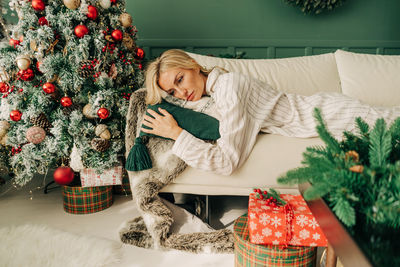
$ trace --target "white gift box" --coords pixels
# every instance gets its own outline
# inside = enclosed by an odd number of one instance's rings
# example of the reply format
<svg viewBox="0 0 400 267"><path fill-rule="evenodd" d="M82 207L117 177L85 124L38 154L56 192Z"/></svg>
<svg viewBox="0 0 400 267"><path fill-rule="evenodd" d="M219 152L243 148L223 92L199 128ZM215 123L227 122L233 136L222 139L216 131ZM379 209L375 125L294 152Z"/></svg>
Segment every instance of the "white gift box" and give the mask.
<svg viewBox="0 0 400 267"><path fill-rule="evenodd" d="M93 169L88 168L84 168L84 169L80 171L80 176L82 187L93 187L98 186L117 185L121 185L122 183L122 173L123 171L122 166L118 166L105 170L103 173L99 174Z"/></svg>

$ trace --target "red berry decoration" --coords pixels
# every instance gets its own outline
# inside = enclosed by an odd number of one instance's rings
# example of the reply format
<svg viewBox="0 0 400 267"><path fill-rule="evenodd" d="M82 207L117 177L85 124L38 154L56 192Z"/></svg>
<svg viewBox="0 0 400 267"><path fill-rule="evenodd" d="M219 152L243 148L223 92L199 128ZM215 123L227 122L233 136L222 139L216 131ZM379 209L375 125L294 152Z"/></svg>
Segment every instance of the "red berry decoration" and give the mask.
<svg viewBox="0 0 400 267"><path fill-rule="evenodd" d="M121 41L123 38L123 34L121 30L118 29L114 30L111 34L112 38L116 41Z"/></svg>
<svg viewBox="0 0 400 267"><path fill-rule="evenodd" d="M46 18L44 17L40 17L42 18L39 18L38 22L40 26L48 25L48 22Z"/></svg>
<svg viewBox="0 0 400 267"><path fill-rule="evenodd" d="M91 5L89 5L88 8L88 12L87 16L89 19L96 20L98 16L98 13L97 8Z"/></svg>
<svg viewBox="0 0 400 267"><path fill-rule="evenodd" d="M21 79L25 81L29 81L33 80L34 76L34 73L32 69L29 68L25 70L20 70L17 74L20 78Z"/></svg>
<svg viewBox="0 0 400 267"><path fill-rule="evenodd" d="M104 119L108 118L108 117L110 114L108 110L109 109L104 108L100 108L97 112L97 116L98 114L99 118Z"/></svg>
<svg viewBox="0 0 400 267"><path fill-rule="evenodd" d="M10 117L12 121L17 121L21 120L22 114L19 110L12 110L10 114Z"/></svg>
<svg viewBox="0 0 400 267"><path fill-rule="evenodd" d="M145 53L143 49L141 48L136 48L135 51L135 58L140 59L138 60L143 60L145 56Z"/></svg>
<svg viewBox="0 0 400 267"><path fill-rule="evenodd" d="M45 83L43 86L43 91L47 93L47 94L51 94L55 92L55 85L51 83L47 82L49 83Z"/></svg>
<svg viewBox="0 0 400 267"><path fill-rule="evenodd" d="M41 0L32 0L32 7L37 11L43 11L45 9L45 5L43 1Z"/></svg>
<svg viewBox="0 0 400 267"><path fill-rule="evenodd" d="M74 174L73 170L69 167L65 166L61 166L54 171L53 176L54 180L57 184L64 185L70 184L74 179Z"/></svg>
<svg viewBox="0 0 400 267"><path fill-rule="evenodd" d="M9 89L9 85L7 83L1 82L0 83L0 92L3 93L7 93Z"/></svg>
<svg viewBox="0 0 400 267"><path fill-rule="evenodd" d="M80 24L82 25L77 25L74 30L75 35L79 38L81 38L85 36L85 35L89 33L89 29L84 25Z"/></svg>

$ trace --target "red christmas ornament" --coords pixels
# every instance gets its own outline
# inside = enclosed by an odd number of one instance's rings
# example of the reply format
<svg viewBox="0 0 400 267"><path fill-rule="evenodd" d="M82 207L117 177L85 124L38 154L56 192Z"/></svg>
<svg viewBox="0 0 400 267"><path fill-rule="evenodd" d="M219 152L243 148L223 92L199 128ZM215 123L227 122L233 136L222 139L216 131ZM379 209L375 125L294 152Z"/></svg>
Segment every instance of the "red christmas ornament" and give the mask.
<svg viewBox="0 0 400 267"><path fill-rule="evenodd" d="M36 69L40 72L41 72L40 67L40 65L43 63L38 61L36 63Z"/></svg>
<svg viewBox="0 0 400 267"><path fill-rule="evenodd" d="M60 101L61 105L64 107L68 107L72 105L72 101L70 97L64 96L66 97L62 97Z"/></svg>
<svg viewBox="0 0 400 267"><path fill-rule="evenodd" d="M77 25L74 30L75 35L79 38L81 38L85 36L85 35L89 33L89 29L84 25L80 24L82 25Z"/></svg>
<svg viewBox="0 0 400 267"><path fill-rule="evenodd" d="M47 82L49 83L45 83L43 86L43 91L47 93L47 94L51 94L55 92L55 85L51 83Z"/></svg>
<svg viewBox="0 0 400 267"><path fill-rule="evenodd" d="M41 0L32 0L32 7L37 11L43 11L45 9L45 5L43 1Z"/></svg>
<svg viewBox="0 0 400 267"><path fill-rule="evenodd" d="M56 169L53 174L54 181L58 184L62 185L66 185L70 183L74 180L74 174L73 170L69 167L65 166L61 166Z"/></svg>
<svg viewBox="0 0 400 267"><path fill-rule="evenodd" d="M143 66L140 62L138 65L138 66L140 70L143 70Z"/></svg>
<svg viewBox="0 0 400 267"><path fill-rule="evenodd" d="M7 93L9 89L9 85L7 83L1 82L0 83L0 92L3 93Z"/></svg>
<svg viewBox="0 0 400 267"><path fill-rule="evenodd" d="M138 47L138 48L135 49L135 58L140 59L138 60L143 60L145 56L145 53L143 49Z"/></svg>
<svg viewBox="0 0 400 267"><path fill-rule="evenodd" d="M96 20L98 16L98 13L97 8L91 5L89 5L88 8L88 12L87 16L89 19Z"/></svg>
<svg viewBox="0 0 400 267"><path fill-rule="evenodd" d="M10 114L10 117L12 121L17 121L21 120L22 114L19 110L12 110Z"/></svg>
<svg viewBox="0 0 400 267"><path fill-rule="evenodd" d="M48 22L46 18L44 17L40 17L42 18L39 18L38 22L40 26L48 25Z"/></svg>
<svg viewBox="0 0 400 267"><path fill-rule="evenodd" d="M121 30L118 29L114 30L111 34L112 38L116 41L121 41L123 38L123 34Z"/></svg>
<svg viewBox="0 0 400 267"><path fill-rule="evenodd" d="M33 80L34 76L34 73L32 69L30 68L29 68L25 70L20 70L17 74L20 78L21 79L25 81L29 81Z"/></svg>
<svg viewBox="0 0 400 267"><path fill-rule="evenodd" d="M9 41L9 44L12 46L14 46L14 48L18 45L20 45L20 41L18 40L12 39L12 37Z"/></svg>
<svg viewBox="0 0 400 267"><path fill-rule="evenodd" d="M109 109L104 108L100 108L97 112L97 116L98 114L99 118L104 119L108 118L108 117L110 114L108 110Z"/></svg>
<svg viewBox="0 0 400 267"><path fill-rule="evenodd" d="M116 0L110 0L111 3L114 4L118 1Z"/></svg>

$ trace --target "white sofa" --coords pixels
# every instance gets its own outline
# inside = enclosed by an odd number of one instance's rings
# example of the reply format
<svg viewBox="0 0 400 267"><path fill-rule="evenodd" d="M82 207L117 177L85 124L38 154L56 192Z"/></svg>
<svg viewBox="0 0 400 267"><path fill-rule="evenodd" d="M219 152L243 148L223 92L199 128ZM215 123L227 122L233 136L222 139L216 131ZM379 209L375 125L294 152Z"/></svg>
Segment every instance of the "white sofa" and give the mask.
<svg viewBox="0 0 400 267"><path fill-rule="evenodd" d="M333 53L312 56L278 59L259 59L255 60L243 59L226 59L200 55L189 53L199 64L209 68L217 65L231 71L240 72L254 77L269 83L274 88L281 91L309 95L322 91L340 92L375 106L389 106L400 105L400 56L390 56L359 54L339 50ZM319 138L310 138L306 139L292 138L269 134L259 134L257 141L250 156L243 166L229 176L218 175L189 167L177 177L174 183L164 188L163 192L198 194L207 195L241 195L246 196L255 188L276 188L282 193L298 193L297 187L284 186L277 183L277 177L289 170L301 165L302 154L308 146L323 144Z"/></svg>

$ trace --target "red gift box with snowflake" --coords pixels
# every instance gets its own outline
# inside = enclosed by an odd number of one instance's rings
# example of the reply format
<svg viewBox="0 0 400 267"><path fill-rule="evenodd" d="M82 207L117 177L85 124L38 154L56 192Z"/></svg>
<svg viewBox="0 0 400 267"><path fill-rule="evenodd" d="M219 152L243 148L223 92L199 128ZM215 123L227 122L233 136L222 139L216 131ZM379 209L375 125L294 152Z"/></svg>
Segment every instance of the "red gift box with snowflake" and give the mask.
<svg viewBox="0 0 400 267"><path fill-rule="evenodd" d="M80 171L80 178L82 186L83 187L94 187L98 186L117 185L121 185L122 183L122 170L123 172L122 166L117 166L106 170L103 172L99 174L93 169L89 168L84 168L84 169Z"/></svg>
<svg viewBox="0 0 400 267"><path fill-rule="evenodd" d="M301 195L294 195L284 194L278 195L282 201L280 205L275 198L267 197L259 192L250 193L248 210L249 230L250 242L255 244L293 246L316 246L327 247L327 240L313 215L312 214L305 201Z"/></svg>

